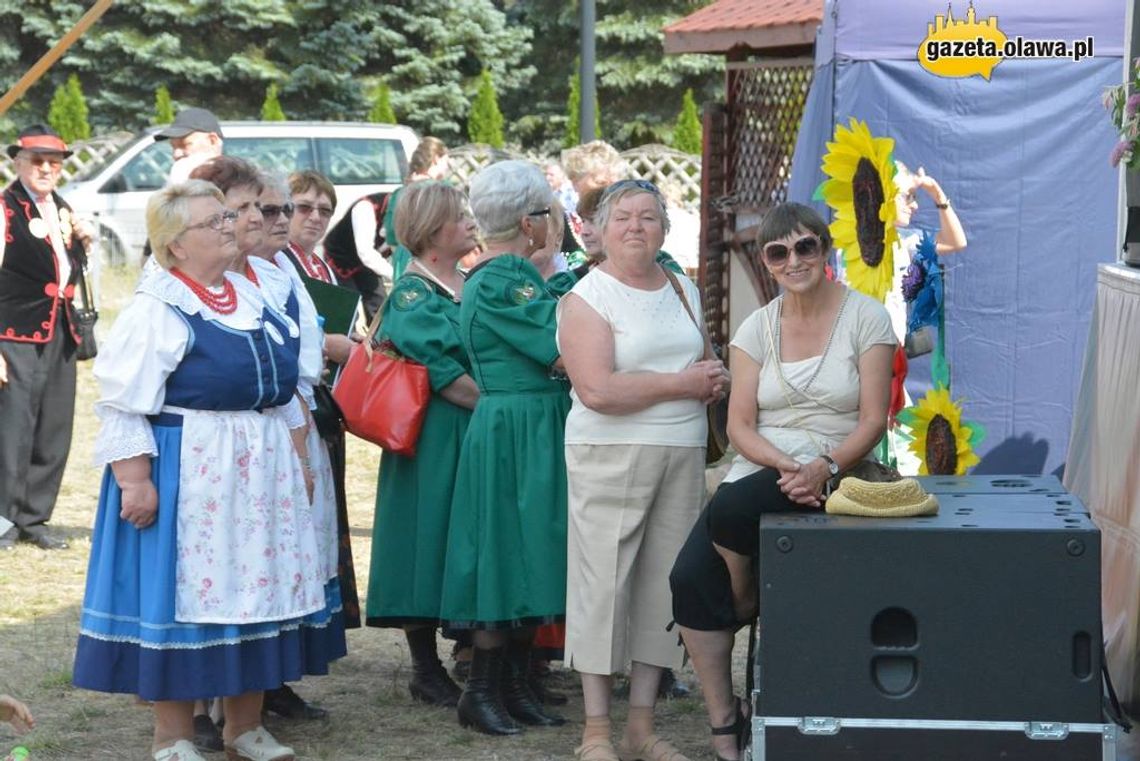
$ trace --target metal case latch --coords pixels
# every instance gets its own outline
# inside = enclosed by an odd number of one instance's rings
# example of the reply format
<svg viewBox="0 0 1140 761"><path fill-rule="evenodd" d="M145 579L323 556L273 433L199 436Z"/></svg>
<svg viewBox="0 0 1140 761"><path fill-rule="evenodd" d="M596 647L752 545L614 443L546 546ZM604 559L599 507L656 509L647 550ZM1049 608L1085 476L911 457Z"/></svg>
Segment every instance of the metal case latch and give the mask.
<svg viewBox="0 0 1140 761"><path fill-rule="evenodd" d="M800 719L798 726L799 732L805 735L821 736L834 735L838 733L842 724L838 718L820 717L805 717Z"/></svg>
<svg viewBox="0 0 1140 761"><path fill-rule="evenodd" d="M1027 737L1033 740L1060 741L1068 737L1069 733L1069 725L1066 723L1054 722L1027 722L1025 729L1025 733Z"/></svg>

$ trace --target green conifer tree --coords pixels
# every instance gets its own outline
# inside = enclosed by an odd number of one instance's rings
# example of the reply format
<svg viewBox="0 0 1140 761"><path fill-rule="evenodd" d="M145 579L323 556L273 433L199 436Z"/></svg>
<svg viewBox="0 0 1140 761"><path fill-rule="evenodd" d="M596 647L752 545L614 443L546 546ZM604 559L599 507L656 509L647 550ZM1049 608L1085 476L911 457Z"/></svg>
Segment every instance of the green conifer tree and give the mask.
<svg viewBox="0 0 1140 761"><path fill-rule="evenodd" d="M261 121L286 121L286 116L280 104L278 95L279 89L277 83L272 83L267 88L265 98L261 110Z"/></svg>
<svg viewBox="0 0 1140 761"><path fill-rule="evenodd" d="M702 150L702 125L693 93L693 89L689 88L685 91L682 102L682 107L673 131L672 140L672 146L679 151L691 154L700 154Z"/></svg>
<svg viewBox="0 0 1140 761"><path fill-rule="evenodd" d="M390 89L386 83L381 82L376 89L372 105L367 117L369 122L377 123L396 124L396 117L391 102L391 94Z"/></svg>
<svg viewBox="0 0 1140 761"><path fill-rule="evenodd" d="M168 89L165 85L161 85L156 89L155 96L155 110L154 123L158 125L169 124L173 122L175 114L170 94Z"/></svg>
<svg viewBox="0 0 1140 761"><path fill-rule="evenodd" d="M479 86L469 114L468 123L468 135L471 142L489 145L495 148L502 148L504 144L503 129L504 120L498 105L497 96L490 71L483 69Z"/></svg>
<svg viewBox="0 0 1140 761"><path fill-rule="evenodd" d="M65 84L56 88L49 109L48 122L67 143L88 139L92 133L88 120L88 109L77 74L72 74Z"/></svg>

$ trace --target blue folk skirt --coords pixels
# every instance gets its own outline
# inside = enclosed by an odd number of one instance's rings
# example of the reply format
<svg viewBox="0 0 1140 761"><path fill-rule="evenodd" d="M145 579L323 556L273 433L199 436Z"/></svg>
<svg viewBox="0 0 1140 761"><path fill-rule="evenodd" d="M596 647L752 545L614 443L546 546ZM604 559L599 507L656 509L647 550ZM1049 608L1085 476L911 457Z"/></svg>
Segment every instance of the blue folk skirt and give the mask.
<svg viewBox="0 0 1140 761"><path fill-rule="evenodd" d="M188 624L174 620L177 548L176 532L181 440L181 426L153 425L159 455L151 460L151 476L158 493L157 521L141 531L119 517L122 494L109 467L104 474L93 536L74 671L74 685L95 691L134 694L146 700L187 700L233 695L274 688L307 674L327 674L329 662L346 654L340 591L335 579L326 585L326 607L302 618L252 624Z"/></svg>

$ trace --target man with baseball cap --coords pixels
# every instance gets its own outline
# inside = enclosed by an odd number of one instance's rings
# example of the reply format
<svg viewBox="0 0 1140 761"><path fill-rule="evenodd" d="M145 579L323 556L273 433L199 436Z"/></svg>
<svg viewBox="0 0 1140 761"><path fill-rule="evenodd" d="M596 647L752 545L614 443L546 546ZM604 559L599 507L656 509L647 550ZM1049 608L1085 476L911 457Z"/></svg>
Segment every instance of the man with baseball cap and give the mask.
<svg viewBox="0 0 1140 761"><path fill-rule="evenodd" d="M186 181L194 168L223 153L223 136L219 121L215 115L207 109L193 107L181 110L170 125L155 135L155 141L169 140L175 161L171 169L168 184L172 184Z"/></svg>
<svg viewBox="0 0 1140 761"><path fill-rule="evenodd" d="M14 162L17 178L4 190L0 204L0 515L15 525L0 537L0 551L10 549L19 538L46 550L67 548L66 542L48 535L46 524L52 515L70 448L76 385L77 316L72 300L84 265L92 231L78 219L56 190L64 159L72 153L59 135L46 125L36 123L20 132L16 142L6 148Z"/></svg>

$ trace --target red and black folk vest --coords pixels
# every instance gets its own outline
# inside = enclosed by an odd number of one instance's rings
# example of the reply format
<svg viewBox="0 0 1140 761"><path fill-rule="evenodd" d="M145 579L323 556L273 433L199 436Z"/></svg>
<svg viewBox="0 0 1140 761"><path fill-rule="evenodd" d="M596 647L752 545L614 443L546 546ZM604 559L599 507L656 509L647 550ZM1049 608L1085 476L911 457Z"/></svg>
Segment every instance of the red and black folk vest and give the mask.
<svg viewBox="0 0 1140 761"><path fill-rule="evenodd" d="M71 340L77 345L76 316L72 299L86 258L82 244L77 236L68 233L69 224L61 225L72 272L65 287L61 293L57 258L44 222L34 223L41 217L38 207L18 179L4 191L2 212L6 218L5 252L0 267L0 340L42 344L50 342L54 337L60 311L64 310ZM52 194L57 210L65 210L71 216L71 209L57 192ZM46 234L42 237L33 234L35 228Z"/></svg>
<svg viewBox="0 0 1140 761"><path fill-rule="evenodd" d="M352 204L340 220L327 231L323 244L326 259L332 266L340 280L352 278L363 266L356 248L355 238L353 233L352 216L356 205L363 203L371 203L376 221L376 231L373 242L373 247L379 250L384 243L383 220L390 194L384 192L363 196Z"/></svg>
<svg viewBox="0 0 1140 761"><path fill-rule="evenodd" d="M342 285L354 287L361 295L368 320L380 309L385 298L385 290L380 276L362 264L356 247L352 224L352 214L356 204L367 203L371 204L376 220L376 231L373 242L375 248L380 249L384 242L383 220L390 197L388 193L377 193L364 196L354 203L345 214L326 234L323 244L326 261L331 265Z"/></svg>

